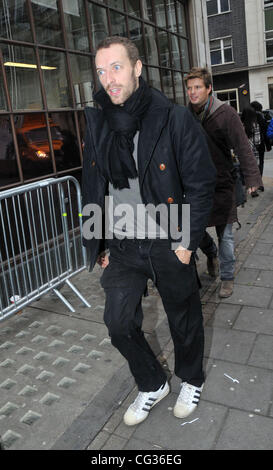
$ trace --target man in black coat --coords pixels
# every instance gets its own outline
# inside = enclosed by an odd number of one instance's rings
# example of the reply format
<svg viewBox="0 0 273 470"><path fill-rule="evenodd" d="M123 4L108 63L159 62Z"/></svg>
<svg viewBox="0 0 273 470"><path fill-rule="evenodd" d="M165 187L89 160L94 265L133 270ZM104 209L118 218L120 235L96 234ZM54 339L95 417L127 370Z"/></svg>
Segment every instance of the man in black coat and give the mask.
<svg viewBox="0 0 273 470"><path fill-rule="evenodd" d="M144 420L153 406L165 397L170 390L166 375L147 342L141 329L143 317L141 299L146 292L148 279L152 279L158 290L167 314L175 352L175 372L182 382L181 391L174 407L174 416L181 418L188 416L197 406L204 382L203 362L204 333L198 280L193 253L197 248L204 231L212 206L216 174L201 127L193 118L187 108L172 104L159 90L151 89L141 77L142 64L135 45L126 38L114 37L103 40L98 46L95 60L97 73L102 87L94 97L102 109L86 108L87 129L84 154L83 175L83 232L91 271L96 261L104 268L101 280L106 296L104 318L112 343L127 360L139 390L136 400L129 407L124 416L124 422L128 425L134 425ZM104 235L100 218L103 214L109 222L105 227ZM190 219L183 216L182 207L190 207ZM111 256L105 254L106 242Z"/></svg>

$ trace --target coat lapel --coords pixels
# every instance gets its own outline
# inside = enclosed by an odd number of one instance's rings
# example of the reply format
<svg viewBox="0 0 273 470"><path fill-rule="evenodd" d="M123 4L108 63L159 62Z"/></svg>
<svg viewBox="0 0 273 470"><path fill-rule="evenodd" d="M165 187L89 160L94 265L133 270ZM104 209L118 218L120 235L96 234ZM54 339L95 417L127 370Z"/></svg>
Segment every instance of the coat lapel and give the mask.
<svg viewBox="0 0 273 470"><path fill-rule="evenodd" d="M88 129L91 135L92 140L93 144L93 148L96 158L96 163L103 177L103 158L100 149L101 149L101 145L106 136L109 131L108 125L106 121L103 117L102 111L95 108L86 108L85 113L87 120Z"/></svg>
<svg viewBox="0 0 273 470"><path fill-rule="evenodd" d="M166 124L169 112L169 108L158 108L150 112L148 116L143 119L141 128L140 133L138 145L138 163L139 183L141 187L145 174L153 154L154 149L162 132L162 131Z"/></svg>
<svg viewBox="0 0 273 470"><path fill-rule="evenodd" d="M138 162L139 184L142 185L144 177L150 161L153 155L153 151L164 128L167 122L170 108L161 106L163 107L156 107L146 115L142 122L138 144ZM101 143L107 134L109 130L107 122L103 119L101 111L94 108L89 108L86 112L87 122L89 126L89 131L92 136L93 143L97 142L94 146L94 150L96 155L97 164L103 175L102 166L102 156L100 152Z"/></svg>

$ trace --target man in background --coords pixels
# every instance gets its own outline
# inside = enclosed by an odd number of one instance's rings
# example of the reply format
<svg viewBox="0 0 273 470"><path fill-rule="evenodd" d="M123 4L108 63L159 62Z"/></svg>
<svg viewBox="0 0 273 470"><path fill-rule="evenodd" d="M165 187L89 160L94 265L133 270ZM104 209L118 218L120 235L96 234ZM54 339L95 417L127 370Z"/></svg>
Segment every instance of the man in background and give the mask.
<svg viewBox="0 0 273 470"><path fill-rule="evenodd" d="M264 162L264 158L265 150L269 151L271 150L271 146L270 141L267 136L267 123L265 118L262 112L262 105L258 101L254 101L250 103L251 107L255 110L257 118L257 121L259 125L260 129L261 141L257 149L258 150L259 158L259 168L261 176L263 175ZM263 192L264 191L264 187L262 184L258 189Z"/></svg>
<svg viewBox="0 0 273 470"><path fill-rule="evenodd" d="M217 172L217 181L215 191L214 204L208 226L215 226L219 247L219 267L221 283L219 296L225 298L233 293L235 265L234 244L232 229L233 222L238 221L235 193L235 180L233 176L233 166L231 154L232 149L238 158L249 195L262 185L262 181L258 167L239 116L234 108L216 98L212 94L212 76L206 68L192 68L185 78L189 100L189 108L194 116L202 125L206 132L211 153ZM217 246L206 230L199 247L206 254L209 274L214 277L217 273Z"/></svg>

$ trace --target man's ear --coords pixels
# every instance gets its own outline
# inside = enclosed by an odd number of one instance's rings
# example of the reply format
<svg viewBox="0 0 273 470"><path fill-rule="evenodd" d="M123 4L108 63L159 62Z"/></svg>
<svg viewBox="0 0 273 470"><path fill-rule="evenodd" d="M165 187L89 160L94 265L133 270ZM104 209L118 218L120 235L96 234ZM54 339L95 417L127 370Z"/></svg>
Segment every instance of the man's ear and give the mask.
<svg viewBox="0 0 273 470"><path fill-rule="evenodd" d="M138 60L137 61L135 65L135 71L136 77L139 77L141 75L142 69L142 63L140 59Z"/></svg>

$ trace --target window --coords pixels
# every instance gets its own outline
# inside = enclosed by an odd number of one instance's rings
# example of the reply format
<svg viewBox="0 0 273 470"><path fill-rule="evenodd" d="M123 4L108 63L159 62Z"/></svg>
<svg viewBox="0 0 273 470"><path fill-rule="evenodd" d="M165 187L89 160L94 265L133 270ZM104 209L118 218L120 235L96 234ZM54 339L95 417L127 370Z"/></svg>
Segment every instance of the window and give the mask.
<svg viewBox="0 0 273 470"><path fill-rule="evenodd" d="M183 78L181 73L179 72L174 72L174 81L175 89L176 103L183 105L184 105L185 101L184 91L183 84Z"/></svg>
<svg viewBox="0 0 273 470"><path fill-rule="evenodd" d="M33 109L41 109L43 106L38 72L35 53L33 48L14 45L3 44L1 47L2 51L5 70L12 108L15 110ZM47 68L50 73L53 70L52 63L45 61L41 64Z"/></svg>
<svg viewBox="0 0 273 470"><path fill-rule="evenodd" d="M156 37L156 29L151 26L145 24L144 29L145 33L145 37L147 53L147 61L149 65L159 65L158 57L158 53Z"/></svg>
<svg viewBox="0 0 273 470"><path fill-rule="evenodd" d="M1 74L0 76L0 111L2 110L6 110L6 104L4 88L3 79Z"/></svg>
<svg viewBox="0 0 273 470"><path fill-rule="evenodd" d="M107 17L106 9L100 7L95 4L88 4L89 12L90 16L92 43L93 48L95 49L97 45L104 37L109 35Z"/></svg>
<svg viewBox="0 0 273 470"><path fill-rule="evenodd" d="M173 32L177 32L177 27L176 16L175 5L173 0L167 0L166 4L167 10L166 8L167 13L168 23L168 29Z"/></svg>
<svg viewBox="0 0 273 470"><path fill-rule="evenodd" d="M26 0L20 0L16 1L14 0L10 0L9 2L5 1L1 1L1 6L0 13L1 11L0 22L0 37L10 39L30 42L32 41L32 37L29 20L28 18Z"/></svg>
<svg viewBox="0 0 273 470"><path fill-rule="evenodd" d="M152 22L154 22L153 12L152 1L153 0L147 0L143 2L143 15L144 19L146 19Z"/></svg>
<svg viewBox="0 0 273 470"><path fill-rule="evenodd" d="M61 171L76 167L80 167L81 163L78 143L76 133L74 115L68 112L55 112L50 114L50 130L56 165L57 171Z"/></svg>
<svg viewBox="0 0 273 470"><path fill-rule="evenodd" d="M75 96L76 107L79 108L86 106L93 106L93 93L94 83L90 57L84 56L77 54L70 54L71 75Z"/></svg>
<svg viewBox="0 0 273 470"><path fill-rule="evenodd" d="M3 116L0 116L0 137L1 141L0 152L0 166L1 182L5 184L12 184L18 182L20 180L14 147L10 118L7 114Z"/></svg>
<svg viewBox="0 0 273 470"><path fill-rule="evenodd" d="M186 35L186 15L185 6L183 5L179 2L177 2L176 7L177 5L177 10L178 26L178 30L180 34Z"/></svg>
<svg viewBox="0 0 273 470"><path fill-rule="evenodd" d="M59 51L47 49L40 49L39 52L41 64L51 65L47 69L43 68L42 70L44 81L47 100L47 104L48 108L52 109L57 108L63 108L70 107L72 103L71 98L69 93L69 89L67 77L67 69L66 65L65 54Z"/></svg>
<svg viewBox="0 0 273 470"><path fill-rule="evenodd" d="M215 40L211 40L210 43L211 65L215 65L225 64L228 63L233 62L232 37L225 37L227 38L223 38Z"/></svg>
<svg viewBox="0 0 273 470"><path fill-rule="evenodd" d="M86 23L83 0L76 0L73 4L74 9L70 11L64 10L64 16L65 26L67 33L67 37L69 48L84 51L88 51L89 49L88 39L87 32Z"/></svg>
<svg viewBox="0 0 273 470"><path fill-rule="evenodd" d="M60 17L59 13L57 9L57 4L56 0L51 0L46 7L44 3L37 0L32 0L32 10L34 18L37 41L39 43L53 46L62 47L64 46L61 27Z"/></svg>
<svg viewBox="0 0 273 470"><path fill-rule="evenodd" d="M110 10L110 19L111 23L112 35L125 36L123 37L127 36L126 23L125 16L115 11Z"/></svg>
<svg viewBox="0 0 273 470"><path fill-rule="evenodd" d="M233 107L234 107L237 112L239 111L238 106L239 101L238 98L238 89L232 89L228 90L214 91L218 99L226 102Z"/></svg>
<svg viewBox="0 0 273 470"><path fill-rule="evenodd" d="M268 84L269 100L269 108L272 109L273 107L273 84ZM271 121L272 117L269 113L269 121L270 119Z"/></svg>
<svg viewBox="0 0 273 470"><path fill-rule="evenodd" d="M127 0L127 9L128 13L134 15L138 17L140 17L140 9L139 0ZM121 9L123 9L122 7Z"/></svg>
<svg viewBox="0 0 273 470"><path fill-rule="evenodd" d="M272 61L273 59L273 1L269 2L265 1L264 5L265 7L264 13L265 17L265 35L266 55L267 61Z"/></svg>
<svg viewBox="0 0 273 470"><path fill-rule="evenodd" d="M141 22L130 18L128 20L128 26L129 30L130 38L135 44L139 51L140 58L143 62L145 60L145 56L143 39L142 28Z"/></svg>
<svg viewBox="0 0 273 470"><path fill-rule="evenodd" d="M207 15L209 16L218 14L223 13L229 12L230 10L230 0L207 0Z"/></svg>
<svg viewBox="0 0 273 470"><path fill-rule="evenodd" d="M190 62L188 46L187 41L184 39L180 39L181 49L182 60L183 66L184 71L189 71L190 69Z"/></svg>
<svg viewBox="0 0 273 470"><path fill-rule="evenodd" d="M85 123L83 107L95 105L93 95L99 86L94 69L94 54L99 41L109 35L118 35L131 38L138 47L143 64L142 75L151 85L161 90L173 101L180 104L186 104L184 77L191 65L189 49L188 12L187 0L0 0L0 171L0 189L51 176L60 176L68 172L78 177L81 166ZM222 12L230 8L230 0L208 1L208 6ZM228 46L223 60L228 60Z"/></svg>
<svg viewBox="0 0 273 470"><path fill-rule="evenodd" d="M166 21L165 10L164 1L162 0L154 0L154 4L155 14L157 25L158 26L165 28L166 28Z"/></svg>

